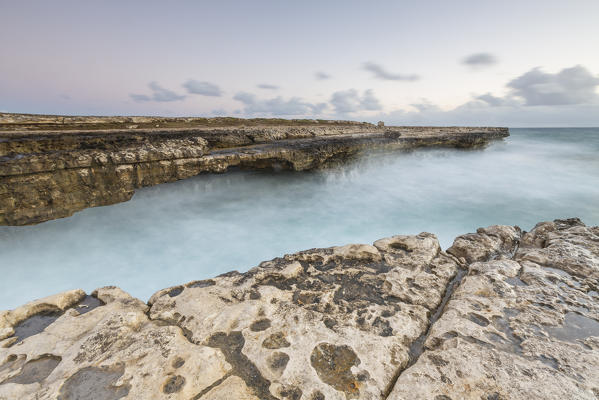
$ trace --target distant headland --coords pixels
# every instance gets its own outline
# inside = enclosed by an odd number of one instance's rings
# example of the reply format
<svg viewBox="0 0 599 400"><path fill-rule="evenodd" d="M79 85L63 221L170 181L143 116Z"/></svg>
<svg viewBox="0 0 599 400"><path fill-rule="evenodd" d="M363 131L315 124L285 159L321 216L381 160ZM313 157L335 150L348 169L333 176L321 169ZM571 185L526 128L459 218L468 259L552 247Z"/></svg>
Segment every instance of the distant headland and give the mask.
<svg viewBox="0 0 599 400"><path fill-rule="evenodd" d="M438 146L461 148L471 148L483 146L492 140L509 136L508 128L492 127L436 127L388 126L363 122L332 120L282 119L198 118L71 116L16 114L2 113L0 117L0 225L28 225L68 216L85 208L113 204L129 200L137 188L184 179L206 172L221 173L232 167L247 169L286 169L300 171L325 167L346 161L365 151L376 149L402 150Z"/></svg>

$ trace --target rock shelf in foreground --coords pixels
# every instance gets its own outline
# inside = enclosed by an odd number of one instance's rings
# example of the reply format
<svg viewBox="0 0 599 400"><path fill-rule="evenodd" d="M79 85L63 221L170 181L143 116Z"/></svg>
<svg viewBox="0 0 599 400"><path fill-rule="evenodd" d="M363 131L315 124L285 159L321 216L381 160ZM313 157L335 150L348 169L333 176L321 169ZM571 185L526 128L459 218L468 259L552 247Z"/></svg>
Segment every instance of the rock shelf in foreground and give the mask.
<svg viewBox="0 0 599 400"><path fill-rule="evenodd" d="M231 272L218 277L169 288L156 292L147 304L114 287L99 288L90 297L80 290L61 293L0 314L0 399L292 399L297 400L368 399L597 399L599 388L599 227L586 227L578 218L539 223L529 233L513 226L492 226L458 237L446 252L441 250L435 235L396 236L375 241L372 245L358 244L304 251L267 261L245 273Z"/></svg>
<svg viewBox="0 0 599 400"><path fill-rule="evenodd" d="M224 172L231 167L251 169L288 169L299 171L314 169L345 161L366 150L379 149L409 149L428 146L472 148L509 135L507 128L431 127L380 127L372 124L347 121L213 118L91 117L38 116L0 113L0 225L28 225L65 217L86 208L113 204L129 200L138 188L184 179L206 172Z"/></svg>

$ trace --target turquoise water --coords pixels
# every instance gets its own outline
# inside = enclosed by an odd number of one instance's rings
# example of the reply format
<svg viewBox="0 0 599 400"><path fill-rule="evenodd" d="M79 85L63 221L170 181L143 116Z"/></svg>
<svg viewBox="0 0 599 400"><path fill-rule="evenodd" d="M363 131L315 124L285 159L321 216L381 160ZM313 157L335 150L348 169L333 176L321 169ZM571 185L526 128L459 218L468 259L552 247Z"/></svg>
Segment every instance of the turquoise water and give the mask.
<svg viewBox="0 0 599 400"><path fill-rule="evenodd" d="M197 279L202 279L235 269L242 271L274 257L304 249L359 242L368 243L386 236L430 231L438 235L443 248L450 246L455 236L492 224L514 224L528 230L538 221L577 216L590 225L599 225L599 128L511 129L511 136L482 150L425 149L408 153L374 154L334 170L301 173L279 172L234 172L222 175L204 175L184 181L138 190L132 201L112 206L88 209L67 218L29 227L0 227L0 310L15 307L28 301L68 289L81 288L89 292L103 285L116 285L145 301L158 289Z"/></svg>

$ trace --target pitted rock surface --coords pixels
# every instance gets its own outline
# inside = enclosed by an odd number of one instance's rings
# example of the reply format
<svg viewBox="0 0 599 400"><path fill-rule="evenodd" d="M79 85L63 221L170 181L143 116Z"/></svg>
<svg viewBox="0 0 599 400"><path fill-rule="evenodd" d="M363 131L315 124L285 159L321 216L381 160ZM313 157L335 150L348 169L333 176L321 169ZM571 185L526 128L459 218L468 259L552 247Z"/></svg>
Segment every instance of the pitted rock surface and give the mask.
<svg viewBox="0 0 599 400"><path fill-rule="evenodd" d="M348 346L339 346L328 343L321 343L314 348L310 357L311 364L322 381L330 385L339 391L344 392L347 398L356 398L359 396L360 378L354 375L351 370L354 366L358 368L360 361L355 352Z"/></svg>
<svg viewBox="0 0 599 400"><path fill-rule="evenodd" d="M362 398L380 399L391 383L396 371L408 363L409 343L419 337L427 328L429 316L441 301L447 282L456 274L458 266L453 258L442 252L434 235L424 233L416 236L397 236L378 241L371 245L352 245L323 249L313 249L265 262L244 274L232 273L213 279L214 285L188 284L175 298L169 295L171 288L160 291L151 298L150 318L180 326L189 333L191 342L222 349L233 370L232 374L242 379L258 398L284 398L297 396L298 389L306 399L316 390L328 399Z"/></svg>
<svg viewBox="0 0 599 400"><path fill-rule="evenodd" d="M425 345L425 350L417 363L401 374L389 399L559 399L596 399L599 393L599 297L595 295L599 282L599 229L587 227L576 219L539 223L533 230L519 237L506 227L492 227L494 232L512 233L485 237L486 233L459 237L449 252L476 261L469 265L469 272L453 295L440 319L433 324ZM493 261L483 261L481 254L489 252L500 253Z"/></svg>
<svg viewBox="0 0 599 400"><path fill-rule="evenodd" d="M86 367L81 369L67 379L60 389L58 400L75 400L79 399L96 400L117 400L126 397L131 387L127 384L117 386L116 383L123 374L124 368L120 364L110 368Z"/></svg>
<svg viewBox="0 0 599 400"><path fill-rule="evenodd" d="M122 398L147 399L159 396L175 395L188 399L228 373L232 369L219 350L190 343L185 337L181 328L150 320L146 314L149 307L116 287L99 288L94 295L106 304L82 314L75 308L69 309L41 332L26 338L20 343L0 349L0 399L118 399ZM31 374L31 366L42 366L41 371ZM27 384L19 383L27 375L32 375ZM46 360L45 365L41 365L39 360Z"/></svg>
<svg viewBox="0 0 599 400"><path fill-rule="evenodd" d="M373 245L354 245L308 250L267 261L245 273L231 272L209 280L196 281L159 291L145 304L115 287L101 288L88 297L81 291L64 292L0 314L0 399L238 399L265 400L398 399L595 399L599 393L599 227L588 227L576 219L539 223L530 233L510 226L493 226L457 238L447 253L442 251L434 235L396 236L376 241ZM48 311L59 314L43 329L16 342L14 328ZM413 351L422 342L421 351Z"/></svg>

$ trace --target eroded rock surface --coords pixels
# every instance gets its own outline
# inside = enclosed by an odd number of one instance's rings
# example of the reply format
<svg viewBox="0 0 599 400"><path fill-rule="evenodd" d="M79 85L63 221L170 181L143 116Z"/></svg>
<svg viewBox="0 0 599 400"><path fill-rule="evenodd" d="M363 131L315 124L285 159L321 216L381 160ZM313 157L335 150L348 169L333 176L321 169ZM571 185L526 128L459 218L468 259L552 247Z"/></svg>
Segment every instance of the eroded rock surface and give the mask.
<svg viewBox="0 0 599 400"><path fill-rule="evenodd" d="M599 227L589 228L576 219L539 223L530 233L511 226L492 226L458 238L447 252L442 251L434 235L396 236L376 241L373 245L353 245L304 251L267 261L245 273L232 272L215 278L160 290L145 304L115 287L100 288L89 297L80 291L66 292L1 314L0 329L4 334L0 343L0 399L260 399L328 400L335 399L595 399L599 394ZM44 329L18 341L14 339L17 326L49 310L59 313Z"/></svg>
<svg viewBox="0 0 599 400"><path fill-rule="evenodd" d="M409 343L426 331L429 315L440 303L446 284L457 273L457 262L441 251L434 235L422 234L417 236L398 236L378 241L371 245L354 245L305 251L266 262L244 274L233 273L208 281L194 282L181 288L167 289L155 294L150 301L150 318L182 326L192 342L220 349L233 367L233 375L238 376L260 399L309 398L316 392L328 399L345 398L377 399L382 397L392 382L396 371L408 362Z"/></svg>
<svg viewBox="0 0 599 400"><path fill-rule="evenodd" d="M507 128L378 127L372 124L346 121L257 119L249 120L227 118L77 117L20 115L0 113L0 225L26 225L69 216L85 208L113 204L129 200L138 188L187 178L206 172L225 172L229 167L305 170L313 169L344 161L362 151L378 148L395 148L402 149L426 146L475 147L483 145L494 139L508 136Z"/></svg>
<svg viewBox="0 0 599 400"><path fill-rule="evenodd" d="M175 398L189 399L229 372L232 368L218 349L190 343L181 328L148 318L148 306L117 288L107 287L98 290L93 294L105 304L82 314L75 308L69 309L40 333L29 337L16 344L5 343L0 353L0 399L111 399L130 398L134 399ZM43 370L24 382L22 376L31 376L27 369L29 364L45 358L59 361L54 365L45 365Z"/></svg>
<svg viewBox="0 0 599 400"><path fill-rule="evenodd" d="M452 296L441 318L433 324L422 354L415 365L402 373L389 399L592 399L599 398L599 275L599 228L585 227L578 218L538 224L532 231L521 235L519 229L508 227L492 227L458 238L448 252L473 261L468 267L469 272Z"/></svg>
<svg viewBox="0 0 599 400"><path fill-rule="evenodd" d="M428 326L428 318L440 303L448 281L457 273L458 265L454 258L442 252L434 235L424 233L416 236L397 236L378 241L371 245L354 245L305 251L266 262L244 274L234 272L215 278L166 289L155 294L147 305L115 288L101 288L93 295L105 304L83 314L75 308L67 310L41 332L15 344L7 338L0 353L0 397L76 398L77 394L95 392L99 398L168 398L343 399L380 399L389 391L398 371L408 363L409 344L424 333ZM62 359L46 376L26 385L15 382L29 361L46 355Z"/></svg>

